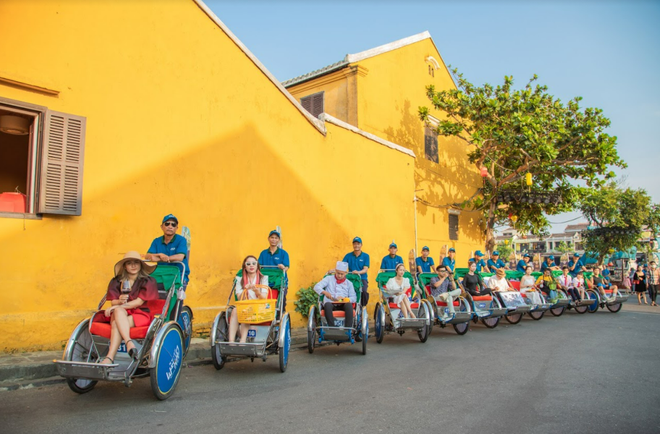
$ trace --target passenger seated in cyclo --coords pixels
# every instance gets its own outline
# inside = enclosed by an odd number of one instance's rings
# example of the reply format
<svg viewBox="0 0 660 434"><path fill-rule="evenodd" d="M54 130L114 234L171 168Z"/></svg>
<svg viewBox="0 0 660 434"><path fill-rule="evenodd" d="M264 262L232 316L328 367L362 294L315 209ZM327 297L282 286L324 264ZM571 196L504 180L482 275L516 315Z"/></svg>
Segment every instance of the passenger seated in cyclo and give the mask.
<svg viewBox="0 0 660 434"><path fill-rule="evenodd" d="M130 329L134 327L142 327L149 326L155 313L150 311L143 305L146 301L159 299L157 284L154 278L149 276L155 269L157 265L150 265L145 262L137 251L130 251L125 254L123 259L116 263L114 270L115 275L109 283L107 291L106 300L111 302L111 306L103 312L96 313L93 322L111 323L111 330L110 341L107 355L99 362L103 364L112 364L122 340L126 342L126 348L130 357L137 360L138 352L135 343L130 337Z"/></svg>
<svg viewBox="0 0 660 434"><path fill-rule="evenodd" d="M403 277L406 271L404 264L400 263L396 265L395 270L396 275L388 280L385 286L385 292L390 298L392 303L396 303L405 318L416 318L415 314L412 312L408 293L411 289L411 287L409 279Z"/></svg>
<svg viewBox="0 0 660 434"><path fill-rule="evenodd" d="M455 299L459 297L461 292L460 288L456 288L453 281L453 275L445 265L439 265L436 269L437 273L437 277L434 276L430 281L430 285L431 295L437 303L439 301L446 303L449 311L449 315L454 315L455 311L453 303Z"/></svg>
<svg viewBox="0 0 660 434"><path fill-rule="evenodd" d="M502 292L515 291L515 290L508 281L505 276L505 269L497 269L495 275L490 278L488 282L488 285L492 292Z"/></svg>
<svg viewBox="0 0 660 434"><path fill-rule="evenodd" d="M557 284L553 276L550 268L546 268L541 276L537 279L535 283L535 287L541 291L547 298L552 299L557 298L556 290Z"/></svg>
<svg viewBox="0 0 660 434"><path fill-rule="evenodd" d="M580 293L574 286L574 282L573 278L569 273L569 267L565 266L561 268L563 273L559 278L558 281L561 288L567 292L571 298L572 302L577 302L581 301Z"/></svg>
<svg viewBox="0 0 660 434"><path fill-rule="evenodd" d="M596 266L593 270L593 274L591 280L592 285L598 290L603 300L608 300L611 298L615 298L616 285L612 285L605 275L601 273L601 266ZM610 290L612 291L609 297L605 291Z"/></svg>
<svg viewBox="0 0 660 434"><path fill-rule="evenodd" d="M346 278L348 271L348 262L337 261L334 275L329 275L324 278L314 286L314 292L325 297L322 307L328 326L335 327L335 321L333 311L344 311L345 315L344 327L352 327L354 314L353 309L353 305L357 299L355 290L351 281Z"/></svg>
<svg viewBox="0 0 660 434"><path fill-rule="evenodd" d="M520 281L520 293L525 295L531 302L533 304L537 305L542 304L541 298L538 292L535 287L535 283L536 279L531 275L533 267L528 265L525 269L525 273L522 277Z"/></svg>
<svg viewBox="0 0 660 434"><path fill-rule="evenodd" d="M491 290L487 288L482 279L480 275L475 273L477 266L476 262L470 261L469 264L469 270L467 274L463 277L463 285L466 291L473 296L478 296L491 295Z"/></svg>
<svg viewBox="0 0 660 434"><path fill-rule="evenodd" d="M584 271L578 271L576 277L573 278L573 286L579 293L580 299L583 300L585 299L585 284L583 272Z"/></svg>
<svg viewBox="0 0 660 434"><path fill-rule="evenodd" d="M255 256L249 255L244 260L242 266L242 276L235 277L235 293L238 300L243 300L266 299L269 293L268 284L268 276L261 274L261 268ZM239 327L237 308L232 310L229 326L229 334L228 336L229 342L234 342L236 334ZM246 343L248 331L253 324L240 324L240 343Z"/></svg>

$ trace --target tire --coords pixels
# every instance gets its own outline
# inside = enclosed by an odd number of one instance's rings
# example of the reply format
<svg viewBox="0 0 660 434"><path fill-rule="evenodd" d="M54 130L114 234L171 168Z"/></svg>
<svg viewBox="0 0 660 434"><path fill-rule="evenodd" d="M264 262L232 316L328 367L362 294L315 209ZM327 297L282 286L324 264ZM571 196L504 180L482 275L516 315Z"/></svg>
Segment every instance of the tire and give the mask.
<svg viewBox="0 0 660 434"><path fill-rule="evenodd" d="M541 319L542 319L543 315L544 317L545 311L531 311L530 310L529 315L532 319L537 321Z"/></svg>
<svg viewBox="0 0 660 434"><path fill-rule="evenodd" d="M220 313L215 325L216 332L216 336L215 340L222 342L228 342L228 325L226 319L226 312ZM211 356L213 364L216 370L219 370L223 368L226 362L227 358L221 354L219 346L218 346L213 342L211 350Z"/></svg>
<svg viewBox="0 0 660 434"><path fill-rule="evenodd" d="M93 343L93 340L89 331L89 318L78 325L72 334L63 359L67 361L88 362L98 362L99 356ZM66 379L69 388L74 392L80 394L87 393L93 389L98 382L94 380L70 378Z"/></svg>
<svg viewBox="0 0 660 434"><path fill-rule="evenodd" d="M281 373L284 373L288 367L289 353L291 341L291 333L289 313L285 313L283 317L280 326L278 342L279 365Z"/></svg>
<svg viewBox="0 0 660 434"><path fill-rule="evenodd" d="M510 313L512 314L507 314L505 317L506 319L509 323L514 325L519 323L522 319L523 315L522 313Z"/></svg>
<svg viewBox="0 0 660 434"><path fill-rule="evenodd" d="M178 324L174 322L167 322L158 333L153 345L158 347L154 356L154 360L155 366L150 369L150 376L152 392L160 400L166 400L172 395L178 383L180 376L183 358L184 344L184 336Z"/></svg>
<svg viewBox="0 0 660 434"><path fill-rule="evenodd" d="M550 312L553 316L558 317L562 315L565 311L566 310L566 306L560 306L562 307L558 307L551 309L550 308ZM557 299L565 299L567 298L566 294L563 290L559 289L557 289L558 297Z"/></svg>
<svg viewBox="0 0 660 434"><path fill-rule="evenodd" d="M184 358L187 353L189 348L192 335L192 326L193 314L191 308L187 306L183 306L181 312L177 321L182 329L184 337Z"/></svg>
<svg viewBox="0 0 660 434"><path fill-rule="evenodd" d="M613 305L606 304L607 309L611 312L614 313L616 313L620 311L622 307L622 303L618 303Z"/></svg>
<svg viewBox="0 0 660 434"><path fill-rule="evenodd" d="M588 308L588 306L584 305L580 306L576 306L575 305L574 310L580 314L583 314L587 312Z"/></svg>
<svg viewBox="0 0 660 434"><path fill-rule="evenodd" d="M453 328L458 335L464 335L469 331L471 318L464 323L453 324ZM459 297L459 312L471 312L468 301L463 297Z"/></svg>
<svg viewBox="0 0 660 434"><path fill-rule="evenodd" d="M424 303L420 303L420 310L424 310L424 317L426 320L426 322L422 328L417 331L417 333L421 343L425 343L428 339L430 332L430 312L427 305Z"/></svg>
<svg viewBox="0 0 660 434"><path fill-rule="evenodd" d="M361 329L360 331L362 335L362 354L365 355L367 354L367 346L369 326L368 323L367 308L363 306L362 310L361 321Z"/></svg>
<svg viewBox="0 0 660 434"><path fill-rule="evenodd" d="M314 305L310 309L308 318L307 341L307 345L308 351L311 355L313 353L316 345L316 341L317 337L316 332L316 326L317 328Z"/></svg>
<svg viewBox="0 0 660 434"><path fill-rule="evenodd" d="M499 324L501 317L487 317L489 318L484 318L481 320L482 324L486 326L488 328L495 328Z"/></svg>
<svg viewBox="0 0 660 434"><path fill-rule="evenodd" d="M384 311L382 307L381 303L377 303L374 313L375 333L376 341L379 345L383 342L384 334Z"/></svg>
<svg viewBox="0 0 660 434"><path fill-rule="evenodd" d="M587 306L587 310L589 313L593 313L599 310L599 297L594 290L587 290L586 295L589 299L596 300L596 302L591 304Z"/></svg>

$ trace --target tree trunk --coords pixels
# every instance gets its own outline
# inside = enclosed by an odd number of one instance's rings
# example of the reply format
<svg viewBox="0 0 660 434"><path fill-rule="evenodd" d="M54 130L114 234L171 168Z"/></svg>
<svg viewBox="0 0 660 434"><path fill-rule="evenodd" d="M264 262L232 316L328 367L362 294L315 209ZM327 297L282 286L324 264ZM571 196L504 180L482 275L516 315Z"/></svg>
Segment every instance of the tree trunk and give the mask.
<svg viewBox="0 0 660 434"><path fill-rule="evenodd" d="M494 251L496 245L495 240L494 233L495 219L495 215L497 207L497 203L494 200L490 202L488 217L485 233L486 241L485 246L486 252L491 253Z"/></svg>

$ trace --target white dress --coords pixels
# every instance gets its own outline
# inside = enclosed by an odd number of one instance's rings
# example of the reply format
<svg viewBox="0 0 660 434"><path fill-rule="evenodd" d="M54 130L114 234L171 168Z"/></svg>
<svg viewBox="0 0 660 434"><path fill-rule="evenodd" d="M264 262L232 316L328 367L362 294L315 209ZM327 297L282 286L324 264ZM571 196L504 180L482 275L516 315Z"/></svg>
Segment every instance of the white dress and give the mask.
<svg viewBox="0 0 660 434"><path fill-rule="evenodd" d="M529 275L525 275L521 278L520 283L520 293L524 293L533 288L534 285L536 280L533 276Z"/></svg>
<svg viewBox="0 0 660 434"><path fill-rule="evenodd" d="M387 295L393 298L393 302L400 306L400 303L403 301L404 297L408 297L406 291L411 288L409 280L407 278L403 278L403 282L401 285L397 283L395 277L389 279L386 285L386 291Z"/></svg>

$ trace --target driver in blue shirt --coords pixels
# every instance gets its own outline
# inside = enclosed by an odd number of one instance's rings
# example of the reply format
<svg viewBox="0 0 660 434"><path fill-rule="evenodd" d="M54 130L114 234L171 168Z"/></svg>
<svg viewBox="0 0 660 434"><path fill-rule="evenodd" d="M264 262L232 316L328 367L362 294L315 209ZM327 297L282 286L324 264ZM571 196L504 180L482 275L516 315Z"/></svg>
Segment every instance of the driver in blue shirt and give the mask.
<svg viewBox="0 0 660 434"><path fill-rule="evenodd" d="M569 273L573 278L577 277L578 272L581 271L585 272L587 270L584 265L584 264L580 258L580 254L576 253L574 253L573 258L568 262Z"/></svg>
<svg viewBox="0 0 660 434"><path fill-rule="evenodd" d="M280 239L281 239L280 234L277 230L271 230L268 239L270 246L261 252L258 259L258 263L262 266L276 266L285 272L288 270L290 265L289 256L287 252L279 247ZM282 293L284 310L286 310L286 297L288 289L288 281L282 282Z"/></svg>
<svg viewBox="0 0 660 434"><path fill-rule="evenodd" d="M525 253L522 258L517 264L516 271L523 273L525 273L525 269L531 260L531 256L527 253Z"/></svg>
<svg viewBox="0 0 660 434"><path fill-rule="evenodd" d="M367 306L369 298L368 287L368 279L367 272L370 266L370 256L362 251L362 241L360 237L355 237L352 242L353 246L353 251L345 255L342 261L348 263L348 270L353 274L360 275L362 288L361 291L361 306Z"/></svg>
<svg viewBox="0 0 660 434"><path fill-rule="evenodd" d="M416 267L418 273L428 273L432 272L435 264L433 258L429 256L430 251L428 246L424 246L422 249L422 255L416 259Z"/></svg>
<svg viewBox="0 0 660 434"><path fill-rule="evenodd" d="M498 251L493 251L491 255L491 258L487 261L487 265L489 269L493 272L497 269L501 268L508 269L508 267L506 263L500 259Z"/></svg>
<svg viewBox="0 0 660 434"><path fill-rule="evenodd" d="M484 255L480 250L476 250L473 260L477 267L476 272L478 273L482 273L480 272L485 271L486 273L490 273L491 271L486 264L486 263L483 259Z"/></svg>
<svg viewBox="0 0 660 434"><path fill-rule="evenodd" d="M441 265L443 265L453 272L455 267L455 257L456 253L455 248L452 247L448 249L448 256L443 259Z"/></svg>
<svg viewBox="0 0 660 434"><path fill-rule="evenodd" d="M396 270L396 265L400 263L403 264L403 260L400 256L396 255L398 248L396 243L392 242L389 246L389 254L382 259L380 269L383 270Z"/></svg>
<svg viewBox="0 0 660 434"><path fill-rule="evenodd" d="M162 219L161 229L164 235L153 240L145 256L145 260L156 261L161 263L178 262L182 262L185 266L185 274L182 281L184 292L187 287L189 280L190 269L188 259L187 239L181 235L176 234L178 226L178 219L172 214L168 214Z"/></svg>
<svg viewBox="0 0 660 434"><path fill-rule="evenodd" d="M548 255L543 263L542 263L540 271L543 273L546 269L550 269L552 271L556 270L560 270L560 267L555 264L554 259L555 259L553 255L549 255L549 257Z"/></svg>

